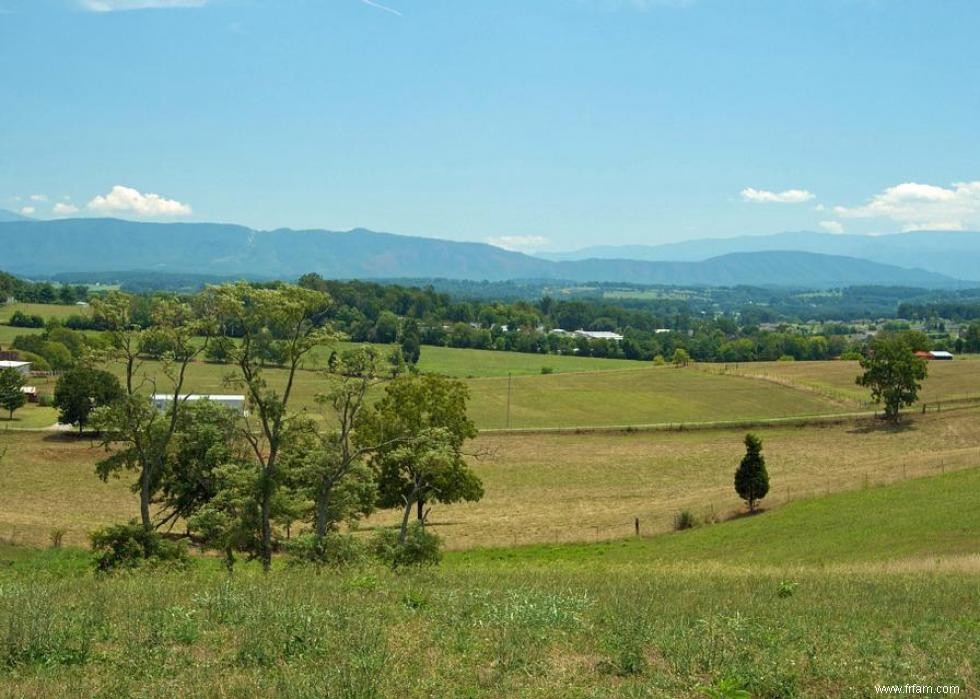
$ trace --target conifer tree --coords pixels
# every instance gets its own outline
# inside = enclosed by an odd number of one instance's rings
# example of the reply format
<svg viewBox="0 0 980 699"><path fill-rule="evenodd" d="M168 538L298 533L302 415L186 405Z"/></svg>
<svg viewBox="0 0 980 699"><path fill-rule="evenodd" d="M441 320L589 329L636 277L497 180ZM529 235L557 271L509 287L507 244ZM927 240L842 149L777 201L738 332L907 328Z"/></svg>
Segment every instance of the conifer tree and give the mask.
<svg viewBox="0 0 980 699"><path fill-rule="evenodd" d="M759 500L763 499L769 491L769 479L762 453L762 440L754 434L748 433L745 438L746 453L736 471L734 481L735 489L739 496L748 503L750 511L755 512Z"/></svg>

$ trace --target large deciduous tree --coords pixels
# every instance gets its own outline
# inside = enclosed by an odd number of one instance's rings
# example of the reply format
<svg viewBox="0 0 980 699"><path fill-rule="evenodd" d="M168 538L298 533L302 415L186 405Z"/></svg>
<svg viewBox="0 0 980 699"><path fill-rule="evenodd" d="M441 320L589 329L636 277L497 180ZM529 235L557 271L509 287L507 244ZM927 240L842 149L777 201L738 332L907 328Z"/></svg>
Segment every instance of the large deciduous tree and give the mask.
<svg viewBox="0 0 980 699"><path fill-rule="evenodd" d="M400 539L404 542L408 521L414 507L419 523L424 523L427 513L425 507L428 502L448 503L479 500L483 495L483 484L464 460L463 443L477 435L476 427L466 414L467 388L462 382L435 375L407 375L395 379L386 386L385 394L366 415L358 435L358 442L378 445L372 458L379 482L379 505L388 508L400 507L404 510Z"/></svg>
<svg viewBox="0 0 980 699"><path fill-rule="evenodd" d="M124 392L116 376L107 371L83 366L68 371L61 375L56 383L53 400L53 404L59 411L59 422L66 425L76 424L80 434L88 424L93 410L110 405L123 397Z"/></svg>
<svg viewBox="0 0 980 699"><path fill-rule="evenodd" d="M149 531L163 522L152 522L151 505L167 460L170 446L178 429L186 401L183 392L188 366L207 346L198 336L207 331L209 324L191 305L175 298L155 298L149 309L150 329L138 323L139 299L119 292L113 292L93 302L94 318L105 326L110 348L110 358L122 364L124 379L124 397L99 411L96 419L105 446L114 451L97 465L97 471L104 480L123 469L137 471L137 479L132 488L139 494L141 523ZM143 371L142 353L147 339L152 337L154 346L164 348L154 372ZM159 411L153 404L152 395L166 394L165 409Z"/></svg>
<svg viewBox="0 0 980 699"><path fill-rule="evenodd" d="M915 354L915 350L906 337L895 335L883 335L875 338L869 345L859 361L864 373L855 380L857 384L871 389L872 402L884 405L884 418L895 423L899 421L901 408L915 403L922 385L918 383L927 377L927 361Z"/></svg>
<svg viewBox="0 0 980 699"><path fill-rule="evenodd" d="M334 334L324 325L330 305L330 297L324 293L291 285L260 287L240 283L210 288L205 294L222 327L240 336L240 343L231 353L238 375L231 383L242 387L247 395L252 415L246 420L242 434L251 451L254 467L252 482L257 491L254 497L255 511L251 511L247 494L236 496L235 507L252 517L259 529L257 536L258 555L266 571L270 569L275 543L273 530L274 512L283 478L280 469L280 458L285 447L292 417L289 410L298 371L304 359L313 349L334 339ZM279 382L270 383L264 365L272 354L284 368ZM231 480L240 486L250 479L237 472ZM240 522L233 527L241 530Z"/></svg>

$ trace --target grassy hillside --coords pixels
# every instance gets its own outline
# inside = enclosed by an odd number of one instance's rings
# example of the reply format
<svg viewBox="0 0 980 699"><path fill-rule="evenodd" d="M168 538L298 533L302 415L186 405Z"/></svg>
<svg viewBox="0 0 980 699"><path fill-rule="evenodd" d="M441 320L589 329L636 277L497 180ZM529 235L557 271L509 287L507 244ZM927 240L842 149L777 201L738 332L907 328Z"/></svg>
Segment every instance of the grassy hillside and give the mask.
<svg viewBox="0 0 980 699"><path fill-rule="evenodd" d="M6 633L0 648L0 692L8 696L474 697L873 697L875 684L949 685L968 697L977 690L980 644L976 570L864 563L914 553L933 556L977 550L960 528L978 525L974 510L961 494L980 487L978 470L806 502L741 521L618 546L599 545L451 555L442 568L396 574L372 566L318 574L278 565L268 577L246 565L229 577L211 561L198 561L189 573L152 571L99 580L84 570L82 556L72 551L33 553L0 547L0 617ZM821 552L848 567L797 566L799 548ZM878 533L904 516L912 520L891 532ZM921 507L922 502L949 502L949 508ZM717 557L736 566L698 562ZM872 539L862 542L853 532L872 532Z"/></svg>
<svg viewBox="0 0 980 699"><path fill-rule="evenodd" d="M460 564L484 561L506 561L513 564L561 561L589 563L713 562L741 566L781 566L873 563L902 560L912 569L939 565L941 557L965 557L970 570L980 573L980 509L975 507L976 494L980 489L980 454L975 459L977 466L961 471L805 499L769 511L721 523L650 538L634 538L595 544L536 546L496 550L474 550L453 554L452 561Z"/></svg>

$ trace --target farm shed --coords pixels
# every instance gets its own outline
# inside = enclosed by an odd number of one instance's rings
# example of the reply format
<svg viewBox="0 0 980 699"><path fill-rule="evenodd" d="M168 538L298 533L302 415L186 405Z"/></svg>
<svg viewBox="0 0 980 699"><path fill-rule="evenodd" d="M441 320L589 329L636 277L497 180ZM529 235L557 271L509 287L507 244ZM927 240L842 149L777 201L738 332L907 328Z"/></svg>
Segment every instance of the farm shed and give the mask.
<svg viewBox="0 0 980 699"><path fill-rule="evenodd" d="M953 354L947 351L932 351L928 353L931 360L951 360L955 357Z"/></svg>

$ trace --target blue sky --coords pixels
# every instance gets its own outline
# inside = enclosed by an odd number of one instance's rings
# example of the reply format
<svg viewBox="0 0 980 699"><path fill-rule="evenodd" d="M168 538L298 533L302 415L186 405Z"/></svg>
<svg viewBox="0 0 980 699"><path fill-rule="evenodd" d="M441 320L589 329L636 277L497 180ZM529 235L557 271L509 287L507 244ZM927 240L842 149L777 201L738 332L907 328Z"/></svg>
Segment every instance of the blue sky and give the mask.
<svg viewBox="0 0 980 699"><path fill-rule="evenodd" d="M594 244L637 244L805 229L875 234L920 228L980 229L980 53L980 2L876 0L377 0L0 0L0 207L41 217L106 215L153 220L227 221L263 228L356 228L492 242L519 249L571 249Z"/></svg>

